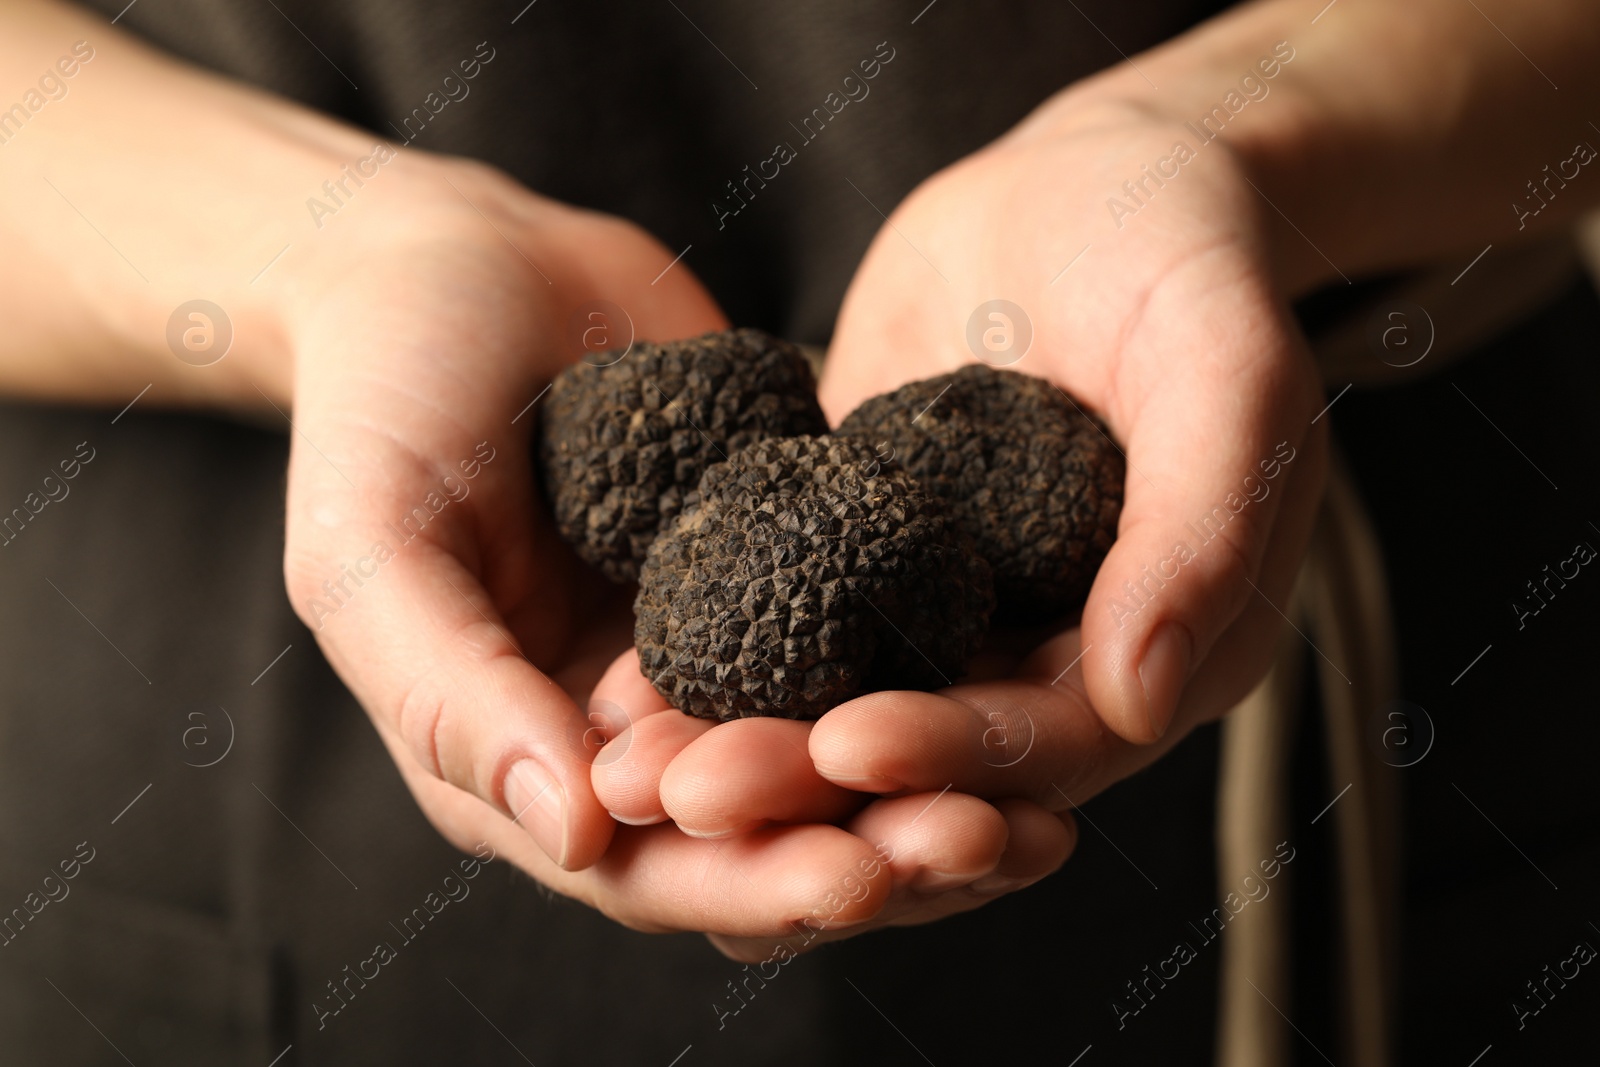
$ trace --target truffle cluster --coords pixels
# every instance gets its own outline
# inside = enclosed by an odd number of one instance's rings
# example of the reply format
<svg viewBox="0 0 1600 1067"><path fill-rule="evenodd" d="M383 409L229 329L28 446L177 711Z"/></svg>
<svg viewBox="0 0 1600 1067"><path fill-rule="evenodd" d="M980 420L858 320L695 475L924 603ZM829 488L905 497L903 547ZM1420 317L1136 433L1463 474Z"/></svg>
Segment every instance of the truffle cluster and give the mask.
<svg viewBox="0 0 1600 1067"><path fill-rule="evenodd" d="M615 582L634 581L651 543L676 517L704 470L747 444L772 437L825 433L828 426L815 397L815 385L808 363L798 347L755 330L741 329L659 344L637 343L622 359L575 363L556 378L542 412L539 451L543 482L560 532L581 556Z"/></svg>
<svg viewBox="0 0 1600 1067"><path fill-rule="evenodd" d="M949 374L913 383L865 402L842 422L836 433L862 440L893 459L948 505L992 567L1001 612L1021 620L1059 616L1080 607L1113 541L1122 505L1125 462L1103 426L1055 386L1037 377L972 364Z"/></svg>
<svg viewBox="0 0 1600 1067"><path fill-rule="evenodd" d="M1063 615L1079 607L1112 542L1121 510L1124 460L1102 425L1052 384L1026 375L975 365L868 400L829 436L806 359L798 348L754 330L735 330L675 343L638 345L624 358L574 366L557 378L540 422L539 456L543 481L561 533L582 556L616 582L637 581L635 641L645 677L682 712L717 719L762 715L812 719L860 693L884 689L933 689L959 679L997 609L1015 620Z"/></svg>
<svg viewBox="0 0 1600 1067"><path fill-rule="evenodd" d="M637 600L635 637L644 673L681 711L722 720L759 714L812 719L859 693L883 689L929 689L952 683L984 638L994 601L988 565L948 516L942 503L900 470L882 468L870 447L845 439L805 436L756 442L709 469L678 522L655 542L644 566Z"/></svg>

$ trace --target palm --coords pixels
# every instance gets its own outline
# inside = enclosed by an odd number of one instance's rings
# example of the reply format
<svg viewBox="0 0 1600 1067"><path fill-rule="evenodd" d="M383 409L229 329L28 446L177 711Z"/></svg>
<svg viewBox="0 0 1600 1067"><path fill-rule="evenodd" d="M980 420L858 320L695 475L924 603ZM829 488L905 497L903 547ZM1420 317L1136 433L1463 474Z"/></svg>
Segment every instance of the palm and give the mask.
<svg viewBox="0 0 1600 1067"><path fill-rule="evenodd" d="M567 340L570 311L596 299L622 306L641 339L680 337L726 325L707 295L667 250L627 224L542 202L474 173L450 172L495 223L465 209L435 238L341 264L330 256L329 278L299 326L285 565L291 597L340 674L364 704L420 807L449 840L467 850L483 842L545 883L638 928L703 930L734 938L782 936L794 918L820 913L833 923L865 919L882 909L892 878L864 876L886 815L904 822L917 814L883 801L853 833L828 825L798 825L721 844L696 839L671 826L617 829L589 785L594 753L619 722L579 710L608 663L631 642L628 591L605 585L556 538L536 488L527 440L549 378L578 355ZM936 837L902 844L890 870L904 886L926 865L993 867L993 859L948 830L976 818L993 823L988 841L1006 838L1005 821L985 804L951 798L920 824ZM520 806L511 795L513 763L532 758L552 772L559 788ZM607 691L630 704L654 698L630 657ZM310 605L343 578L348 564L364 577L328 614ZM560 796L564 819L543 822L545 795ZM421 532L401 532L421 504ZM469 478L460 462L480 460Z"/></svg>
<svg viewBox="0 0 1600 1067"><path fill-rule="evenodd" d="M1151 629L1130 613L1124 580L1155 590L1142 571L1169 557L1185 522L1207 515L1285 440L1315 453L1287 481L1295 493L1272 492L1241 515L1220 547L1188 564L1198 585L1225 583L1246 568L1269 600L1282 603L1320 481L1320 441L1309 421L1319 405L1316 374L1271 284L1255 222L1259 200L1224 147L1209 145L1160 186L1147 178L1136 202L1121 187L1173 155L1174 132L1166 126L1098 118L1063 134L1033 122L922 186L900 207L869 253L847 297L822 385L823 406L836 420L869 395L982 358L1049 379L1104 417L1130 461L1120 538L1087 604L1083 620L1084 677L1095 706L1119 734L1146 741L1145 695L1128 673ZM1254 653L1219 656L1191 697L1190 719L1219 714L1245 693L1264 667L1264 641ZM1031 348L997 357L967 342L968 318L996 296L1017 304L1032 324ZM1245 626L1218 646L1224 652L1274 623L1275 610L1233 589L1209 610ZM1138 211L1110 211L1112 198ZM1209 649L1193 649L1196 665Z"/></svg>
<svg viewBox="0 0 1600 1067"><path fill-rule="evenodd" d="M1122 182L1172 151L1174 132L1130 114L1097 114L1071 121L1037 119L925 183L900 205L869 251L847 295L821 386L822 405L835 422L867 397L953 369L986 354L968 347L968 319L989 300L1008 299L1031 321L1032 345L1011 367L1055 382L1105 418L1130 460L1118 540L1099 573L1081 621L974 672L975 681L935 694L878 692L841 705L811 727L729 724L692 736L665 736L637 759L660 768L620 784L596 770L601 794L701 831L796 818L800 803L775 804L776 795L808 798L816 817L845 802L828 790L898 796L935 793L990 799L1011 816L1041 808L1060 813L1156 758L1197 722L1223 713L1258 679L1315 511L1323 461L1315 374L1274 287L1258 241L1255 195L1223 147L1209 147L1118 228L1105 204ZM1131 614L1117 609L1119 595L1171 553L1190 521L1211 513L1275 455L1279 441L1296 451L1263 495ZM710 799L709 783L730 766L765 768L766 791ZM1176 631L1179 651L1156 651L1158 633ZM947 910L943 903L897 921L919 921ZM1042 873L1035 868L1003 885L1012 890ZM995 751L995 728L1016 743Z"/></svg>
<svg viewBox="0 0 1600 1067"><path fill-rule="evenodd" d="M341 262L337 244L326 253L328 278L298 326L285 569L292 601L402 764L423 808L459 844L488 837L486 819L514 828L501 796L510 754L520 749L555 769L568 805L568 863L584 867L604 851L612 825L589 791L587 765L596 747L578 705L610 659L629 643L626 596L583 569L554 534L540 499L527 447L540 393L573 358L567 320L576 308L600 298L625 308L639 337L680 336L724 325L718 310L686 269L650 285L672 256L633 226L545 203L525 204L526 194L482 173L456 173L444 197L458 196L459 211L377 255L355 242L360 262ZM452 790L483 810L470 829L440 818ZM446 168L419 160L419 184ZM418 788L419 773L437 788Z"/></svg>

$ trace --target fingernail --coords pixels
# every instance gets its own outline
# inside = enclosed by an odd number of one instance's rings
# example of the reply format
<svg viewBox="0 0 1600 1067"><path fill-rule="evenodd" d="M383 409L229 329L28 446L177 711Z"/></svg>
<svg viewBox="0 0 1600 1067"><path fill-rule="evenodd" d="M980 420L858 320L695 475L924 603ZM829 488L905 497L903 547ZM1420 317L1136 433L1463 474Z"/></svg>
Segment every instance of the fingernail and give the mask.
<svg viewBox="0 0 1600 1067"><path fill-rule="evenodd" d="M760 820L745 823L735 827L713 831L709 831L686 827L680 825L679 829L688 836L700 839L713 841L727 839L747 832L764 823Z"/></svg>
<svg viewBox="0 0 1600 1067"><path fill-rule="evenodd" d="M1022 884L1019 880L998 874L992 873L970 883L969 888L975 892L987 894L997 894L1011 891L1020 888Z"/></svg>
<svg viewBox="0 0 1600 1067"><path fill-rule="evenodd" d="M905 785L897 780L881 776L854 776L842 773L833 773L824 768L818 767L816 772L829 781L839 786L861 792L887 793L906 789Z"/></svg>
<svg viewBox="0 0 1600 1067"><path fill-rule="evenodd" d="M911 884L911 888L921 893L936 893L972 883L973 879L970 873L962 874L942 871L926 867L916 875Z"/></svg>
<svg viewBox="0 0 1600 1067"><path fill-rule="evenodd" d="M1184 629L1178 623L1166 622L1158 627L1147 646L1138 670L1145 697L1146 711L1153 740L1162 737L1169 726L1188 676L1190 653L1190 641Z"/></svg>
<svg viewBox="0 0 1600 1067"><path fill-rule="evenodd" d="M524 759L512 765L507 774L503 788L506 802L513 816L556 864L565 867L569 845L566 815L566 801L562 788L536 760Z"/></svg>
<svg viewBox="0 0 1600 1067"><path fill-rule="evenodd" d="M666 821L668 817L665 813L659 813L654 815L636 818L627 817L614 812L609 812L612 818L619 823L631 826L644 826L655 825Z"/></svg>

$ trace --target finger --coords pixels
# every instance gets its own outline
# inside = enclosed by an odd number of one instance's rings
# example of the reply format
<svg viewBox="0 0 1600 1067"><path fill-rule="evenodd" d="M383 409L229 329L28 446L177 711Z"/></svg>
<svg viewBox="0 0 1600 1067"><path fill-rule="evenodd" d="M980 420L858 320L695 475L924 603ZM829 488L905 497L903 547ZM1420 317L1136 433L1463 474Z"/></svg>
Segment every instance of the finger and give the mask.
<svg viewBox="0 0 1600 1067"><path fill-rule="evenodd" d="M819 721L810 738L810 751L819 774L833 781L876 781L888 791L950 788L980 797L1026 797L1054 811L1067 806L1061 792L1117 773L1130 746L1107 730L1081 690L1028 678L958 686L937 693L887 692L865 695L836 708Z"/></svg>
<svg viewBox="0 0 1600 1067"><path fill-rule="evenodd" d="M819 900L795 928L759 937L711 936L712 944L729 957L746 962L765 961L781 950L794 955L835 939L884 925L894 908L920 907L929 897L966 885L995 869L1005 849L1008 831L1004 817L991 805L965 795L943 791L875 801L849 824L853 836L872 846L871 861L858 872L886 896L883 905L868 922L843 927L836 922L828 901Z"/></svg>
<svg viewBox="0 0 1600 1067"><path fill-rule="evenodd" d="M934 794L932 807L927 794L876 802L851 824L851 830L877 843L877 852L887 865L894 887L890 899L872 920L843 928L807 928L792 936L778 939L746 939L712 935L711 942L724 954L744 962L771 964L830 942L857 936L885 926L922 924L976 908L1004 894L1021 889L1060 868L1077 843L1076 825L1069 814L1055 815L1027 801L1013 800L991 806L961 794Z"/></svg>
<svg viewBox="0 0 1600 1067"><path fill-rule="evenodd" d="M932 792L921 792L874 802L846 825L851 832L876 846L879 856L886 862L895 887L929 894L968 884L994 871L1006 849L1009 833L1004 816L995 806L960 792L942 788Z"/></svg>
<svg viewBox="0 0 1600 1067"><path fill-rule="evenodd" d="M593 731L591 740L602 744L617 737L631 725L647 717L670 709L671 705L641 673L637 651L630 647L611 662L591 692L588 715Z"/></svg>
<svg viewBox="0 0 1600 1067"><path fill-rule="evenodd" d="M686 715L669 708L639 720L607 745L596 760L591 773L591 780L597 796L617 821L630 825L649 825L664 821L670 816L662 798L662 778L676 756L717 725L711 721Z"/></svg>
<svg viewBox="0 0 1600 1067"><path fill-rule="evenodd" d="M591 869L573 876L553 872L551 885L564 893L570 885L607 914L639 929L710 931L737 937L777 938L807 921L829 927L865 922L878 913L889 894L888 878L874 875L878 864L870 844L838 827L815 825L767 828L721 842L688 837L672 825L620 829L607 855Z"/></svg>
<svg viewBox="0 0 1600 1067"><path fill-rule="evenodd" d="M674 757L715 723L678 713L641 673L637 652L631 648L614 660L592 693L589 704L590 740L605 745L596 756L590 779L598 797L617 821L629 825L653 825L669 818L660 801L660 777Z"/></svg>
<svg viewBox="0 0 1600 1067"><path fill-rule="evenodd" d="M490 854L512 863L552 889L595 908L624 925L646 932L715 932L737 937L773 939L794 930L803 919L818 930L867 922L881 910L890 888L870 845L836 826L777 827L722 843L689 838L671 826L620 829L602 861L582 871L559 869L532 840L487 803L438 779L417 765L406 746L394 739L390 749L405 780L429 818L456 846L482 857Z"/></svg>
<svg viewBox="0 0 1600 1067"><path fill-rule="evenodd" d="M1327 454L1326 437L1317 434L1309 439L1284 489L1285 498L1275 534L1262 565L1258 591L1253 590L1246 608L1221 637L1186 689L1178 712L1178 721L1206 722L1233 708L1258 684L1277 652L1279 636L1293 611L1290 598L1319 512ZM1341 676L1347 675L1351 665L1327 659L1327 652L1313 640L1314 635L1298 634L1295 639L1305 641L1311 651Z"/></svg>
<svg viewBox="0 0 1600 1067"><path fill-rule="evenodd" d="M1069 813L1055 813L1028 801L1017 799L1004 799L993 803L1006 822L1008 832L1007 847L992 871L971 883L968 888L975 893L1000 895L1024 888L1060 869L1072 852L1077 839L1076 822Z"/></svg>
<svg viewBox="0 0 1600 1067"><path fill-rule="evenodd" d="M991 867L976 877L952 882L932 892L914 887L896 894L870 923L841 930L824 932L815 940L817 944L854 936L882 926L920 925L975 909L999 897L1025 888L1061 868L1077 842L1077 825L1069 813L1054 814L1029 801L1014 799L997 802L992 808L1005 824L1006 838L1003 851Z"/></svg>
<svg viewBox="0 0 1600 1067"><path fill-rule="evenodd" d="M1126 427L1129 468L1118 537L1098 573L1083 614L1088 692L1108 725L1128 740L1149 743L1164 734L1191 673L1251 597L1282 500L1282 474L1302 452L1320 402L1306 354L1297 347L1287 313L1274 296L1253 280L1254 267L1243 254L1224 251L1183 264L1151 292L1139 323L1184 322L1179 357L1170 351L1175 339L1170 328L1136 328L1122 356L1115 421Z"/></svg>
<svg viewBox="0 0 1600 1067"><path fill-rule="evenodd" d="M745 718L723 723L702 734L672 760L660 779L660 803L682 830L698 837L719 838L745 832L769 822L833 822L866 803L865 795L825 780L815 771L806 742L813 724L777 718Z"/></svg>
<svg viewBox="0 0 1600 1067"><path fill-rule="evenodd" d="M420 766L450 784L481 798L520 823L556 864L577 868L589 865L604 851L614 824L592 793L586 732L588 725L569 696L525 658L483 587L450 550L418 539L384 565L383 580L371 582L331 617L320 619L319 639L335 668L374 718L397 736ZM291 561L290 589L306 583L293 573Z"/></svg>
<svg viewBox="0 0 1600 1067"><path fill-rule="evenodd" d="M528 216L535 229L529 239L543 249L551 261L583 265L584 277L556 279L574 293L573 301L600 299L615 302L626 312L627 324L606 323L621 338L630 324L637 340L665 341L728 328L727 318L681 255L622 219L536 197L529 199L551 209ZM584 353L580 350L567 353L567 360L579 359Z"/></svg>

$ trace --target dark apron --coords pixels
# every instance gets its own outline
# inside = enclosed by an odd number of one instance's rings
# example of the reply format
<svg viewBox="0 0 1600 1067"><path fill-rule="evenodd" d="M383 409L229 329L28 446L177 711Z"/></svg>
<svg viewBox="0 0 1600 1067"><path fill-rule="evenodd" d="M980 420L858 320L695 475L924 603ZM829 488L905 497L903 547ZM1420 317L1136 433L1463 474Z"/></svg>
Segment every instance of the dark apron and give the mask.
<svg viewBox="0 0 1600 1067"><path fill-rule="evenodd" d="M1116 1009L1186 929L1214 908L1215 732L1203 729L1157 766L1093 802L1069 866L1032 890L930 927L882 932L803 957L767 981L717 955L698 935L637 935L546 891L500 862L467 868L422 818L365 718L286 604L281 576L286 438L212 419L161 413L141 404L126 414L13 405L0 408L0 510L23 505L30 518L0 548L0 916L21 909L0 939L0 1063L264 1064L471 1063L604 1064L1071 1063L1194 1063L1211 1060L1217 949L1206 948L1134 1018ZM680 249L735 322L825 343L848 278L882 219L845 183L846 176L887 211L922 178L1000 134L1055 89L1120 58L1161 41L1210 13L1213 4L938 4L871 11L843 1L750 12L733 3L587 4L380 3L219 5L145 0L118 23L169 51L425 149L482 157L547 195L627 216ZM1483 568L1511 564L1505 538L1531 537L1551 504L1518 496L1515 514L1473 494L1422 493L1351 442L1391 550L1458 596L1492 600ZM1583 419L1571 336L1600 324L1592 299L1573 297L1555 333L1538 334L1548 418L1526 430L1539 447L1569 458L1561 500L1582 501L1588 467L1564 440ZM736 214L727 189L883 42L895 52L870 89ZM1438 384L1417 386L1416 407L1351 395L1338 414L1380 421L1409 458L1436 479L1463 445L1428 428L1459 416ZM1578 815L1551 762L1581 766L1581 749L1543 743L1533 771L1552 809L1523 808L1528 840ZM1531 877L1468 823L1450 822L1478 858L1452 874L1512 894ZM1401 599L1405 651L1426 659L1443 625L1426 601ZM494 54L463 96L434 114L425 101L485 41ZM1334 1026L1312 978L1294 1021L1314 1037ZM1583 658L1532 660L1551 688L1576 688ZM1502 722L1516 707L1463 692L1461 721ZM1504 396L1529 380L1514 365L1470 364ZM1579 706L1552 698L1518 716L1552 730ZM1473 459L1507 487L1493 439ZM1482 922L1458 935L1477 946L1507 932ZM50 473L68 493L32 510ZM1499 750L1486 726L1454 744ZM1309 841L1295 875L1310 880L1318 851ZM1432 980L1448 970L1438 953L1417 963ZM66 482L58 465L93 453ZM113 17L125 0L91 4ZM1444 848L1417 835L1421 856ZM1441 891L1419 874L1417 893Z"/></svg>

